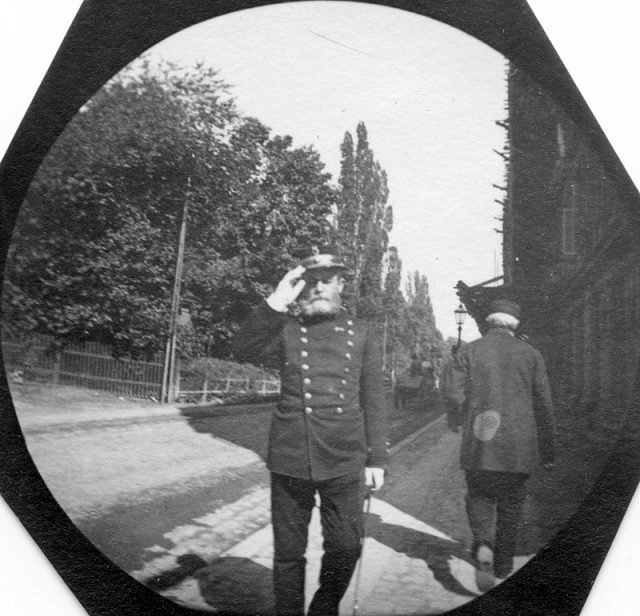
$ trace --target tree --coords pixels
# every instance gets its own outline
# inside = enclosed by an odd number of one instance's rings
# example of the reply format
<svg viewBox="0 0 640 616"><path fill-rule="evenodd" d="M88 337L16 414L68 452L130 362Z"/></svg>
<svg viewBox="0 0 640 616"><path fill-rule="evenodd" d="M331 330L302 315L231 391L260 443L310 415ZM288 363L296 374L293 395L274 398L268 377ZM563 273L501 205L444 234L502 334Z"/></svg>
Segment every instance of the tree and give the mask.
<svg viewBox="0 0 640 616"><path fill-rule="evenodd" d="M227 85L218 79L214 70L200 66L186 69L167 64L152 66L144 59L117 75L82 108L52 148L33 181L17 222L7 266L3 299L3 320L22 331L53 334L60 343L90 339L113 344L114 353L136 355L165 347L179 228L186 204L188 212L182 303L191 313L196 334L209 352L221 353L240 316L275 282L302 246L328 232L326 220L333 208L334 192L317 153L311 148L292 148L290 137L271 137L269 129L256 119L240 116Z"/></svg>
<svg viewBox="0 0 640 616"><path fill-rule="evenodd" d="M191 239L187 243L208 257L200 258L193 253L188 260L189 268L185 275L185 301L194 316L194 321L209 354L224 354L228 342L238 323L250 309L275 286L283 274L295 264L311 245L328 240L331 228L328 219L335 201L335 192L317 152L310 147L292 148L292 137L276 137L263 141L260 182L241 195L241 201L218 212L217 236L201 246Z"/></svg>
<svg viewBox="0 0 640 616"><path fill-rule="evenodd" d="M348 265L349 279L352 294L347 301L359 316L379 321L383 320L382 294L383 280L383 263L388 247L388 234L392 229L393 219L391 208L387 206L389 192L386 173L375 159L369 144L366 126L361 121L356 128L357 139L355 144L350 133L346 132L341 148L341 172L339 180L340 194L338 202L337 231L339 242Z"/></svg>
<svg viewBox="0 0 640 616"><path fill-rule="evenodd" d="M390 247L386 267L386 272L383 297L383 304L385 340L385 369L390 370L395 369L397 362L397 358L405 354L409 352L403 344L403 334L406 328L406 316L407 302L401 290L402 278L402 262L396 247Z"/></svg>
<svg viewBox="0 0 640 616"><path fill-rule="evenodd" d="M341 166L337 218L337 234L340 246L348 267L347 272L351 295L347 297L347 303L358 315L382 324L385 342L385 367L390 370L412 353L419 354L437 364L441 355L441 335L436 328L426 277L418 272L410 273L403 296L402 287L402 263L397 248L389 245L389 234L393 227L393 209L388 203L389 193L387 174L376 159L369 143L366 125L361 121L356 128L356 141L347 131L341 145Z"/></svg>
<svg viewBox="0 0 640 616"><path fill-rule="evenodd" d="M407 304L405 310L405 328L403 338L404 346L419 356L423 356L434 364L439 364L442 357L443 342L441 333L437 329L429 292L428 279L417 270L407 276L406 286Z"/></svg>

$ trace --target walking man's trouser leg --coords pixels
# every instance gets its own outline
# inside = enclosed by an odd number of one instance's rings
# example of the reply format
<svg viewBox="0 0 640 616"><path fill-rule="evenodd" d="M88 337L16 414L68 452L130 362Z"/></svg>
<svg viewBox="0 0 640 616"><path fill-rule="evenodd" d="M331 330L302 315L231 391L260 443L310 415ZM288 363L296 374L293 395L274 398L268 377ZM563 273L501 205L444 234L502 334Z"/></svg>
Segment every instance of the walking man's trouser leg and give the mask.
<svg viewBox="0 0 640 616"><path fill-rule="evenodd" d="M522 473L496 472L489 471L466 471L467 483L466 508L473 537L472 555L475 559L478 548L482 545L488 545L494 552L494 571L496 576L505 577L512 572L518 526L526 493L526 481L529 475Z"/></svg>

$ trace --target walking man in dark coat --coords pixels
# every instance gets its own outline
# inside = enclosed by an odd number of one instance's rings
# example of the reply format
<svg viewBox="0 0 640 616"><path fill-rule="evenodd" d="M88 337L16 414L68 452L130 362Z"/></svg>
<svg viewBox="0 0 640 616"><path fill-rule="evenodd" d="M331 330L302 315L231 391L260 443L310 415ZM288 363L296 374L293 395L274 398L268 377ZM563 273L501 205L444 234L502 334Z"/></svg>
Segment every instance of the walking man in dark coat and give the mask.
<svg viewBox="0 0 640 616"><path fill-rule="evenodd" d="M267 464L271 474L271 500L274 537L274 587L277 616L299 616L304 613L305 557L309 524L316 494L319 495L324 550L318 587L307 612L314 616L337 616L339 603L347 588L359 557L366 486L376 491L383 485L386 456L387 423L379 337L367 323L350 316L342 309L343 271L345 266L334 249L328 247L321 251L317 249L297 267L285 275L272 295L255 308L236 336L233 347L236 359L263 363L271 357L279 366L281 381L281 397L271 423ZM300 314L292 317L290 307L296 303Z"/></svg>
<svg viewBox="0 0 640 616"><path fill-rule="evenodd" d="M473 537L472 553L478 565L478 584L483 591L495 584L494 575L503 579L512 572L517 529L526 493L526 481L533 469L541 462L545 468L552 468L554 459L554 423L552 399L544 361L540 353L531 345L514 335L519 324L520 306L508 300L494 300L487 320L491 329L481 338L460 349L445 396L453 407L460 411L458 422L462 425L461 467L465 470L467 483L466 508Z"/></svg>

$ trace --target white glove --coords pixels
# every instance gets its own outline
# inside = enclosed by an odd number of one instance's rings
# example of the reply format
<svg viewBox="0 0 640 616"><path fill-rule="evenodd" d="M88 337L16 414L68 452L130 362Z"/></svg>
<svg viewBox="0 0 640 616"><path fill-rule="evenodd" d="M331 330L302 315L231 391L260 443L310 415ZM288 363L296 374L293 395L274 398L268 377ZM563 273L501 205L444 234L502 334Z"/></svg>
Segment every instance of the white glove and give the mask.
<svg viewBox="0 0 640 616"><path fill-rule="evenodd" d="M300 278L306 269L302 266L298 266L290 271L282 278L274 292L266 300L268 305L274 310L278 312L286 312L288 308L298 297L305 285L305 281Z"/></svg>
<svg viewBox="0 0 640 616"><path fill-rule="evenodd" d="M383 486L384 482L384 476L385 472L383 468L373 467L365 467L365 485L371 488L372 491L377 491Z"/></svg>

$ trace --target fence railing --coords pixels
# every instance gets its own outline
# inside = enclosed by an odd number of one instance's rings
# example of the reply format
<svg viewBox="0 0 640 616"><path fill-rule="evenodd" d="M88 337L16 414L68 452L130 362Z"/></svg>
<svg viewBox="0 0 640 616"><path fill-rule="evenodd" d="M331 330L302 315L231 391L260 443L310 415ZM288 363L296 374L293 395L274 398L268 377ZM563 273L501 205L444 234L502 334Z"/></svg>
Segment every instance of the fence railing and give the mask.
<svg viewBox="0 0 640 616"><path fill-rule="evenodd" d="M202 403L203 404L211 401L221 396L228 396L234 394L245 394L252 393L262 396L280 393L280 381L273 379L261 379L237 378L225 377L227 378L207 379L203 382L202 389L196 390L179 389L178 400L181 402Z"/></svg>
<svg viewBox="0 0 640 616"><path fill-rule="evenodd" d="M71 345L58 352L49 353L53 337L38 335L30 339L28 345L23 341L2 338L2 355L9 382L37 381L96 389L135 398L160 400L164 364L162 354L158 354L150 361L112 358L110 347L96 343ZM177 385L177 401L204 403L224 395L254 393L264 395L280 392L280 381L266 376L259 378L235 378L227 376L216 378L203 377L196 379L191 375L182 381L193 389L194 385L200 389L183 390Z"/></svg>
<svg viewBox="0 0 640 616"><path fill-rule="evenodd" d="M10 380L37 381L96 389L130 397L159 399L163 370L163 362L153 361L149 362L126 359L116 359L105 353L93 343L88 351L75 346L71 346L61 351L49 353L50 343L41 335L36 341L30 344L25 362L24 343L7 340L2 341L3 360Z"/></svg>

